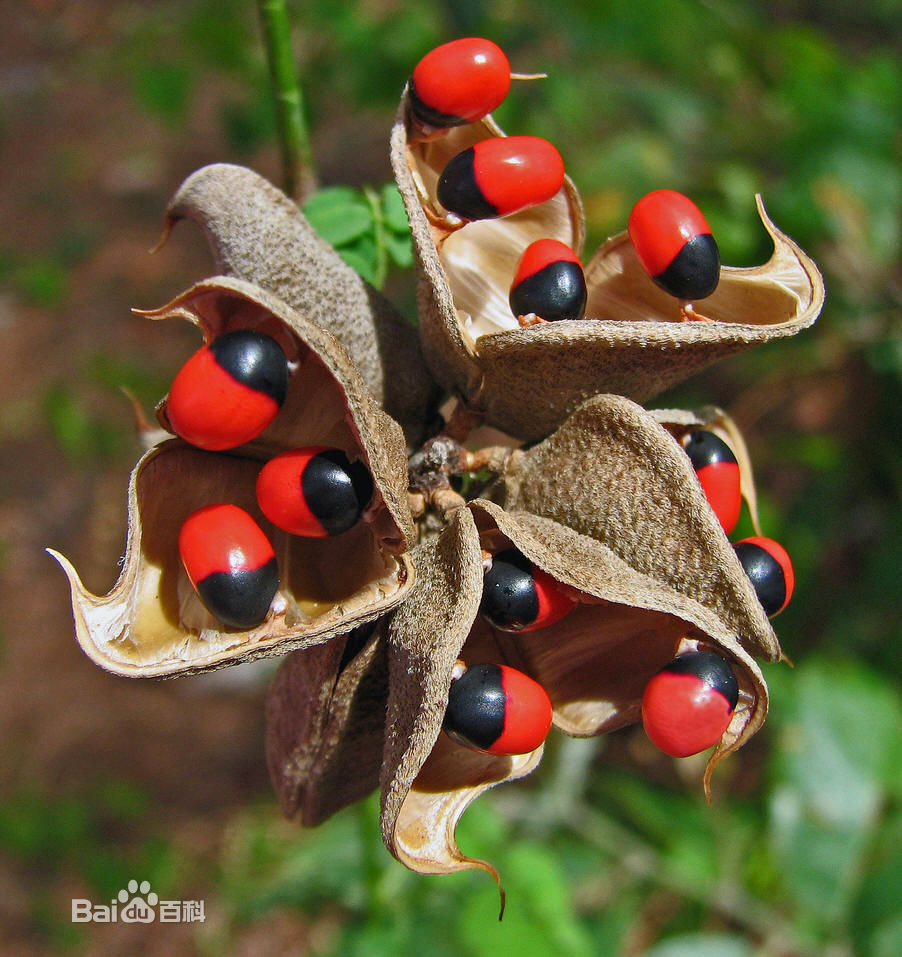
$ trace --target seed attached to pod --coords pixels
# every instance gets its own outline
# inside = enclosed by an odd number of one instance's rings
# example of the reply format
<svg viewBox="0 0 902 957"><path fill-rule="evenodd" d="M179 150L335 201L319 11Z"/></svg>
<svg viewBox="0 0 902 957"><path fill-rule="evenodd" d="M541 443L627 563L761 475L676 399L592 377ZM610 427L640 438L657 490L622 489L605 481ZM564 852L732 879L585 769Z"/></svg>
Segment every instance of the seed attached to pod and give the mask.
<svg viewBox="0 0 902 957"><path fill-rule="evenodd" d="M426 125L438 128L448 128L475 122L499 106L507 95L511 81L510 64L504 52L493 42L485 38L471 37L449 42L437 47L424 56L413 71L409 89L411 108L416 119Z"/></svg>
<svg viewBox="0 0 902 957"><path fill-rule="evenodd" d="M530 136L486 138L453 157L445 167L437 186L437 197L443 207L467 220L476 220L506 216L549 200L558 192L564 181L564 163L556 148L547 140Z"/></svg>
<svg viewBox="0 0 902 957"><path fill-rule="evenodd" d="M794 591L794 573L792 563L786 550L774 540L764 537L750 537L734 544L734 549L744 570L748 576L765 613L770 617L774 617L786 607Z"/></svg>
<svg viewBox="0 0 902 957"><path fill-rule="evenodd" d="M524 673L505 665L482 664L469 667L451 686L443 728L451 738L465 747L496 755L512 755L529 753L539 747L548 735L552 721L552 704L544 688Z"/></svg>
<svg viewBox="0 0 902 957"><path fill-rule="evenodd" d="M261 510L274 525L294 535L317 538L335 536L352 528L358 521L372 498L374 487L371 473L362 461L351 462L342 450L324 446L312 446L282 453L266 463L258 475L256 493Z"/></svg>
<svg viewBox="0 0 902 957"><path fill-rule="evenodd" d="M663 189L648 193L635 204L628 221L628 233L640 262L655 283L671 295L684 300L697 300L711 295L717 287L720 274L719 250L704 216L691 199L676 191Z"/></svg>
<svg viewBox="0 0 902 957"><path fill-rule="evenodd" d="M285 399L289 377L288 365L284 352L273 338L253 330L243 329L224 334L196 352L178 372L171 387L167 404L167 414L173 430L191 444L207 450L222 450L236 447L255 438L272 422Z"/></svg>
<svg viewBox="0 0 902 957"><path fill-rule="evenodd" d="M742 501L740 471L736 457L728 445L717 434L704 430L695 430L687 434L682 441L707 499L726 533L730 534L738 522Z"/></svg>
<svg viewBox="0 0 902 957"><path fill-rule="evenodd" d="M568 245L553 239L541 239L530 244L521 257L512 285L509 298L511 309L515 316L534 314L548 321L583 318L587 299L587 288L581 261Z"/></svg>
<svg viewBox="0 0 902 957"><path fill-rule="evenodd" d="M184 523L179 535L178 546L181 560L190 581L208 611L228 626L239 629L248 629L261 624L266 617L279 583L278 567L273 547L264 532L245 510L230 504L216 504L204 507L192 513Z"/></svg>
<svg viewBox="0 0 902 957"><path fill-rule="evenodd" d="M642 700L642 719L645 730L651 740L660 750L674 757L685 757L702 751L716 744L727 729L738 700L738 682L732 669L725 659L713 652L697 651L678 656L652 678L646 686Z"/></svg>
<svg viewBox="0 0 902 957"><path fill-rule="evenodd" d="M514 632L532 631L555 623L575 607L576 602L560 588L555 579L533 564L518 549L510 548L493 556L491 567L484 576L480 613L494 627L500 630Z"/></svg>

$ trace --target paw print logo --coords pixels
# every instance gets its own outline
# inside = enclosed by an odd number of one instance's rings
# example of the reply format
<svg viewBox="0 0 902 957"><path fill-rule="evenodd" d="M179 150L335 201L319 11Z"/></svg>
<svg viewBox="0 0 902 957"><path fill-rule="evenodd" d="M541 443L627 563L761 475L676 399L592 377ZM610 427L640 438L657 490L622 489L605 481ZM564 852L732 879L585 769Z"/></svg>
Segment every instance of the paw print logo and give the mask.
<svg viewBox="0 0 902 957"><path fill-rule="evenodd" d="M148 923L155 921L155 913L154 908L159 900L158 895L150 889L150 883L145 880L139 884L137 880L133 879L128 882L127 887L119 891L118 900L124 905L120 912L121 921L129 923L135 922Z"/></svg>

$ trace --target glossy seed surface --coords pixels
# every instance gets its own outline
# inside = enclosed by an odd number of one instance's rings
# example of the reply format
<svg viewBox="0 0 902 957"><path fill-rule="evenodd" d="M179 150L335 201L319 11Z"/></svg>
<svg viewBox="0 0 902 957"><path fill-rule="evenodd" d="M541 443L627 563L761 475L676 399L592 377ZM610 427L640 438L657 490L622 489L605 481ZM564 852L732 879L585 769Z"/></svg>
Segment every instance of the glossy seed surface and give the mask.
<svg viewBox="0 0 902 957"><path fill-rule="evenodd" d="M372 477L364 463L358 460L352 463L343 451L325 446L312 446L285 452L267 462L259 474L256 487L258 503L264 514L274 525L292 534L305 537L327 537L341 534L356 525L371 499L374 488Z"/></svg>
<svg viewBox="0 0 902 957"><path fill-rule="evenodd" d="M707 749L718 742L728 727L738 700L738 682L732 669L725 659L713 652L697 651L678 656L648 682L642 700L642 721L648 736L659 749L673 757L685 757Z"/></svg>
<svg viewBox="0 0 902 957"><path fill-rule="evenodd" d="M484 576L481 614L494 627L502 631L523 632L536 630L553 624L575 607L575 601L561 589L553 578L530 562L519 550L510 548L493 556L492 566Z"/></svg>
<svg viewBox="0 0 902 957"><path fill-rule="evenodd" d="M530 136L513 136L484 139L452 158L443 171L437 187L437 198L445 209L467 220L476 220L506 216L547 201L557 193L564 181L564 164L556 148L546 140Z"/></svg>
<svg viewBox="0 0 902 957"><path fill-rule="evenodd" d="M532 313L548 321L579 319L584 316L587 297L587 288L581 261L568 245L553 239L541 239L530 244L523 253L513 280L509 298L511 309L515 316L523 316Z"/></svg>
<svg viewBox="0 0 902 957"><path fill-rule="evenodd" d="M628 221L629 236L643 267L656 284L673 296L685 300L695 300L707 297L716 289L720 274L720 257L718 247L705 218L694 202L682 194L672 190L657 190L643 196L634 206Z"/></svg>
<svg viewBox="0 0 902 957"><path fill-rule="evenodd" d="M735 456L729 446L717 434L704 430L696 430L687 434L683 441L683 445L696 472L700 484L708 501L728 536L735 528L740 516L742 499L740 469Z"/></svg>
<svg viewBox="0 0 902 957"><path fill-rule="evenodd" d="M275 418L286 396L289 377L288 365L284 352L273 338L252 330L235 330L217 338L194 354L177 373L169 393L166 409L170 424L176 433L191 444L207 450L223 450L236 447L257 437Z"/></svg>
<svg viewBox="0 0 902 957"><path fill-rule="evenodd" d="M421 123L438 128L447 128L474 122L498 107L506 97L511 83L511 73L509 61L499 46L485 38L469 37L445 43L431 51L422 58L413 71L409 91L412 112Z"/></svg>
<svg viewBox="0 0 902 957"><path fill-rule="evenodd" d="M775 616L785 608L792 596L794 588L794 571L789 555L779 543L766 537L759 536L744 539L734 544L734 549L755 590L757 596L766 614L770 617Z"/></svg>
<svg viewBox="0 0 902 957"><path fill-rule="evenodd" d="M226 625L240 629L248 629L261 624L266 617L279 583L277 562L272 545L252 516L242 509L230 504L214 504L195 511L183 523L178 542L180 558L190 581L207 610Z"/></svg>
<svg viewBox="0 0 902 957"><path fill-rule="evenodd" d="M497 755L525 754L534 750L546 739L552 721L552 704L545 690L529 676L509 666L493 664L482 664L469 667L461 677L452 682L443 729L456 741L466 747Z"/></svg>

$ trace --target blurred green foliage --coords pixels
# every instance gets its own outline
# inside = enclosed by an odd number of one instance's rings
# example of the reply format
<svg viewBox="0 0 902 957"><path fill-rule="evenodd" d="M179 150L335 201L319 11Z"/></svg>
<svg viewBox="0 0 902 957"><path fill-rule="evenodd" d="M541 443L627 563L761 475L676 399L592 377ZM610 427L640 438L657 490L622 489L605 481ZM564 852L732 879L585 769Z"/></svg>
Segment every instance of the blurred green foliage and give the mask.
<svg viewBox="0 0 902 957"><path fill-rule="evenodd" d="M894 957L902 952L902 753L899 649L902 638L902 443L902 161L902 66L897 49L902 7L898 0L867 4L660 0L418 2L311 1L291 5L312 134L353 143L356 118L379 116L387 132L404 82L419 57L437 43L465 34L487 35L506 48L516 72L548 72L548 79L517 85L495 116L506 131L547 136L558 145L585 201L591 250L607 235L622 229L633 202L648 189L667 186L691 193L709 218L728 264L760 263L771 252L752 200L760 190L775 221L813 255L825 272L829 303L817 327L796 339L735 358L661 400L667 405L719 402L748 428L757 473L764 532L784 542L795 559L798 597L775 624L795 668L768 666L772 710L765 730L718 772L712 808L665 761L639 774L642 763L608 760L615 747L555 740L536 779L491 793L468 810L459 829L463 850L497 863L509 895L505 920L497 924L497 890L484 874L466 873L441 879L412 875L382 849L375 799L307 833L277 819L272 800L237 819L214 881L230 934L285 910L333 922L319 954L495 955L516 948L523 956L601 954L655 957L747 957L752 954ZM145 8L103 69L129 76L135 108L186 131L205 76L224 80L214 110L236 162L273 145L274 124L250 0L194 0ZM173 848L156 836L126 860L99 835L98 813L128 818L142 801L126 794L123 802L90 810L81 798L16 798L0 806L0 848L40 865L74 867L98 894L112 893L134 872L162 887L173 878ZM313 222L355 268L378 285L411 262L402 208L392 185L351 183L322 189L304 207ZM61 447L77 461L110 455L117 447L83 390L58 384L48 391L43 412ZM53 308L65 297L66 265L92 244L84 233L33 261L0 255L0 274L29 302ZM91 391L127 383L147 405L166 390L156 375L100 357L85 374Z"/></svg>
<svg viewBox="0 0 902 957"><path fill-rule="evenodd" d="M384 285L390 267L409 268L413 263L413 254L406 214L400 194L394 184L386 184L378 191L370 186L360 190L345 186L326 187L317 191L303 206L304 213L314 228L335 247L345 261L362 276L378 288Z"/></svg>

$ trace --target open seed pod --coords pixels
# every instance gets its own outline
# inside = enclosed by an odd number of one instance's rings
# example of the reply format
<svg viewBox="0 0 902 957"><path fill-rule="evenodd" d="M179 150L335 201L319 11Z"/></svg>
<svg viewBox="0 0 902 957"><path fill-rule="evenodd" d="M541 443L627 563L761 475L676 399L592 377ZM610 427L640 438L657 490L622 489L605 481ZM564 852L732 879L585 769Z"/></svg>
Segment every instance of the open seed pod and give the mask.
<svg viewBox="0 0 902 957"><path fill-rule="evenodd" d="M177 438L154 447L140 460L132 474L128 496L128 537L121 575L109 594L98 597L85 589L70 562L53 552L70 581L77 638L86 654L107 670L127 676L171 675L202 671L318 644L377 617L402 600L413 582L413 568L406 548L413 532L406 496L406 453L400 428L373 400L342 346L329 333L307 321L271 294L240 280L219 278L197 284L164 308L145 314L158 321L177 317L198 324L206 340L236 329L257 329L278 341L293 368L285 401L275 420L254 442L226 453L204 452ZM188 579L179 556L178 535L187 517L200 507L221 502L237 505L250 513L272 542L279 568L279 588L261 625L245 630L227 628L207 611ZM372 475L375 492L360 521L350 530L330 538L303 538L278 530L263 517L256 502L255 481L264 462L282 450L320 444L341 449L350 459L364 462ZM168 425L165 399L157 412L162 425Z"/></svg>
<svg viewBox="0 0 902 957"><path fill-rule="evenodd" d="M604 543L637 570L710 609L729 627L751 654L775 661L781 654L777 638L719 522L701 490L687 455L657 418L629 399L605 394L586 401L551 437L526 451L515 451L509 459L502 501L506 509L527 511L559 522Z"/></svg>
<svg viewBox="0 0 902 957"><path fill-rule="evenodd" d="M305 826L315 826L339 810L363 798L378 787L383 747L388 681L384 627L381 621L377 626L367 625L327 643L291 653L283 660L269 690L266 705L267 726L266 753L270 775L286 816L298 815Z"/></svg>
<svg viewBox="0 0 902 957"><path fill-rule="evenodd" d="M715 765L761 727L767 710L767 689L758 667L739 642L737 632L712 609L637 570L601 542L552 520L522 512L510 513L485 500L474 500L454 514L442 537L414 550L419 577L409 599L393 616L388 627L390 689L382 783L382 827L387 847L404 865L423 873L444 873L478 867L499 878L492 864L465 856L456 845L455 828L464 809L485 789L529 773L540 761L542 746L525 755L501 756L472 751L441 732L455 662L508 664L541 683L552 700L554 725L569 735L598 735L638 720L643 689L652 676L678 653L701 646L717 651L731 663L740 687L740 703L707 766L705 788ZM537 631L512 633L498 631L479 615L483 547L495 553L512 545L580 601L564 618Z"/></svg>
<svg viewBox="0 0 902 957"><path fill-rule="evenodd" d="M381 293L364 280L313 229L294 201L252 170L229 164L213 164L197 170L182 183L167 209L167 231L181 219L190 219L201 227L210 243L218 273L244 279L274 294L310 320L333 334L346 348L368 388L388 413L402 425L410 441L419 441L437 390L424 364L416 331Z"/></svg>
<svg viewBox="0 0 902 957"><path fill-rule="evenodd" d="M452 130L439 140L423 142L408 139L406 92L391 137L392 166L410 218L420 282L420 327L426 361L441 384L485 412L487 422L528 442L546 437L581 402L593 394L611 392L644 402L720 358L742 349L801 331L818 317L824 298L823 280L811 259L769 220L759 199L759 214L776 247L769 262L754 268L722 267L718 289L697 308L711 321L682 321L679 302L659 289L644 271L625 232L608 240L585 266L588 295L585 319L560 321L521 328L507 301L519 257L531 241L542 238L560 239L580 254L584 230L579 200L570 183L551 202L500 220L473 222L452 233L436 220L436 181L449 157L483 138L501 134L490 118Z"/></svg>

